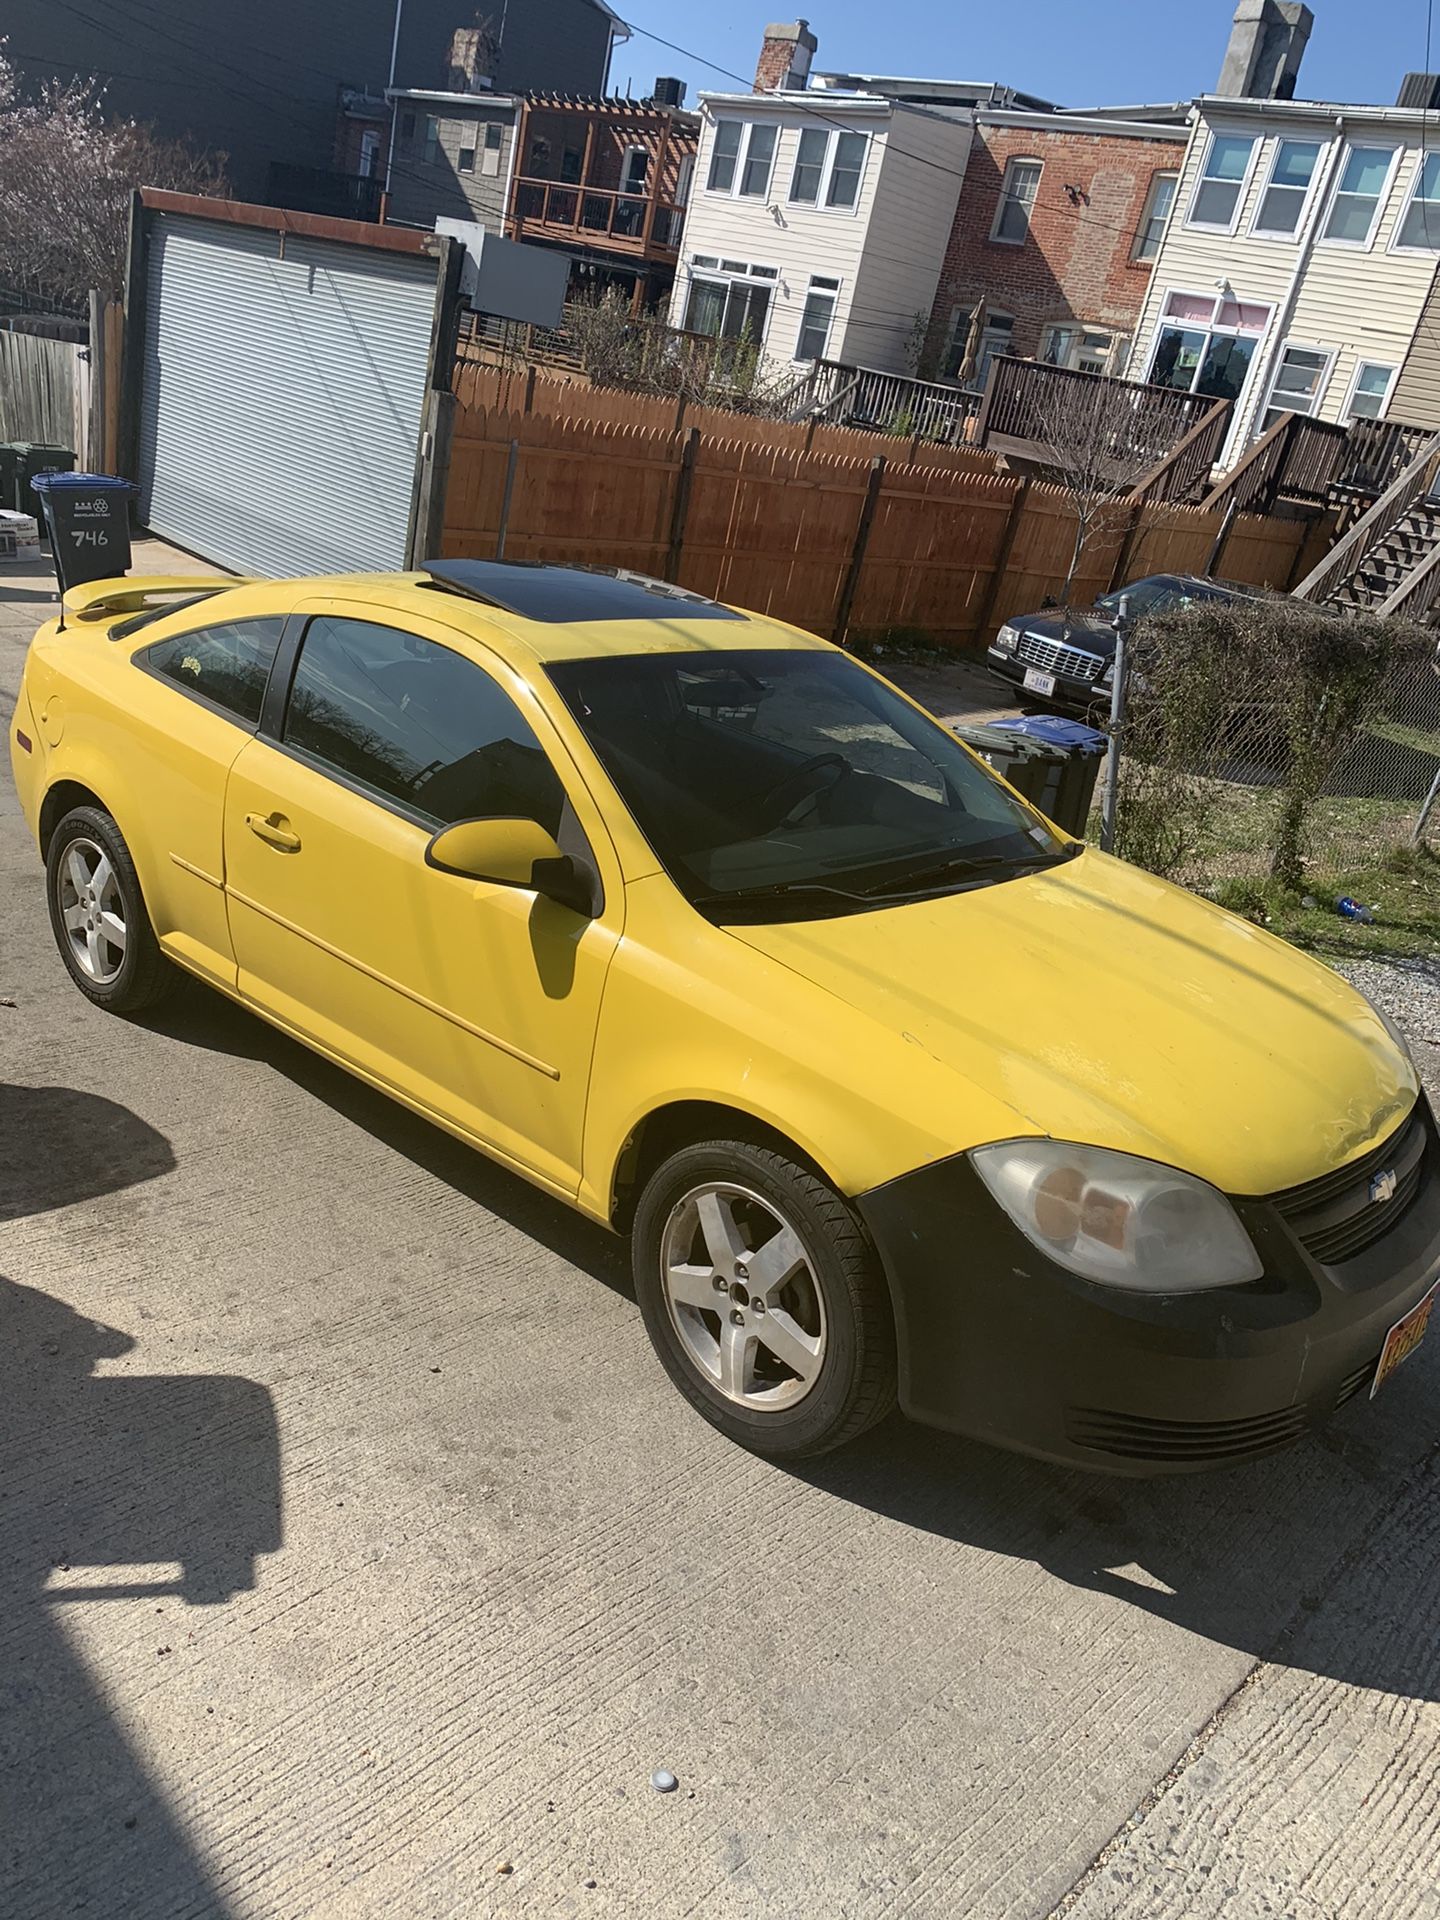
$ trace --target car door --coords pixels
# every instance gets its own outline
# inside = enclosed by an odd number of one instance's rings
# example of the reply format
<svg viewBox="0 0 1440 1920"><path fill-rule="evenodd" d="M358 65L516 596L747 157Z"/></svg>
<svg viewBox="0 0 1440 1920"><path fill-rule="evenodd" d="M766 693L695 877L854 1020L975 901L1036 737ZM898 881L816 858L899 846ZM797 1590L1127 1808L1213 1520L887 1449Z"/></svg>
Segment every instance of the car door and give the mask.
<svg viewBox="0 0 1440 1920"><path fill-rule="evenodd" d="M160 635L130 656L136 672L124 699L124 742L111 747L111 758L122 760L132 777L129 791L115 802L121 826L143 878L148 915L166 950L194 970L233 991L236 975L223 888L223 809L229 769L259 724L265 690L286 623L282 615L210 622L173 631L176 615L156 623Z"/></svg>
<svg viewBox="0 0 1440 1920"><path fill-rule="evenodd" d="M349 603L319 602L297 609L298 652L289 689L235 763L226 795L225 840L230 919L242 994L287 1027L563 1192L578 1189L586 1092L602 986L624 912L619 868L598 813L533 693L514 671L441 623ZM535 818L599 873L605 903L593 920L534 893L450 875L425 864L432 833L456 820L500 815Z"/></svg>

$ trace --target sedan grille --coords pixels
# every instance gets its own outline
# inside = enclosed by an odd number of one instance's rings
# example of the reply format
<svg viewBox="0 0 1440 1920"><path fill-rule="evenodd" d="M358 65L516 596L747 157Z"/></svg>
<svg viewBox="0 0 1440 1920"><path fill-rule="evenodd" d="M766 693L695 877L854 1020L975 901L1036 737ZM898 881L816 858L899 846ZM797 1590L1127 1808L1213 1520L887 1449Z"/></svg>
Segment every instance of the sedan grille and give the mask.
<svg viewBox="0 0 1440 1920"><path fill-rule="evenodd" d="M1285 1446L1299 1438L1309 1424L1312 1409L1302 1403L1243 1419L1227 1421L1177 1421L1093 1408L1067 1408L1066 1423L1067 1435L1075 1444L1117 1456L1161 1462L1211 1462L1242 1458Z"/></svg>
<svg viewBox="0 0 1440 1920"><path fill-rule="evenodd" d="M1021 633L1016 651L1022 661L1063 677L1085 681L1095 681L1106 663L1101 657L1084 650L1060 645L1027 633Z"/></svg>
<svg viewBox="0 0 1440 1920"><path fill-rule="evenodd" d="M1272 1202L1310 1254L1323 1265L1335 1265L1358 1256L1401 1221L1419 1193L1431 1147L1421 1102L1395 1134L1365 1157L1316 1180L1273 1196ZM1387 1198L1378 1197L1375 1184L1388 1174L1394 1181Z"/></svg>

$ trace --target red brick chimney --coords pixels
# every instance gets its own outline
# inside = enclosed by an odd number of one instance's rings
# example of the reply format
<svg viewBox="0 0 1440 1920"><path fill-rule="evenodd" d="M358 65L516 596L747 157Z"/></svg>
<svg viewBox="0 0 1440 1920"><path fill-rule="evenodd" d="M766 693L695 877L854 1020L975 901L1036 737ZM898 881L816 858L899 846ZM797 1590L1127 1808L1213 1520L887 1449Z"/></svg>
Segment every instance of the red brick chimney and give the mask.
<svg viewBox="0 0 1440 1920"><path fill-rule="evenodd" d="M792 23L767 25L755 76L754 91L761 92L804 89L807 84L812 58L819 45L806 20L802 19Z"/></svg>

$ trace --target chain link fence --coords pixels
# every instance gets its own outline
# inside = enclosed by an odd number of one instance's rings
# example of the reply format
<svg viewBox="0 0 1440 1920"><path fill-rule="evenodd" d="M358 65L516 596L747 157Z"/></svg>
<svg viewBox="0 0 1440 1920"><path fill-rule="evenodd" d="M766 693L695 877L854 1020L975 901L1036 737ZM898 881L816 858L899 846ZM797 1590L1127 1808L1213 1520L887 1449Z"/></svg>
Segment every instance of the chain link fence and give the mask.
<svg viewBox="0 0 1440 1920"><path fill-rule="evenodd" d="M1416 848L1440 849L1440 681L1434 631L1408 622L1338 614L1306 604L1277 600L1190 608L1139 622L1126 638L1118 732L1115 850L1135 863L1245 909L1275 885L1333 907L1335 890L1378 868L1402 865Z"/></svg>

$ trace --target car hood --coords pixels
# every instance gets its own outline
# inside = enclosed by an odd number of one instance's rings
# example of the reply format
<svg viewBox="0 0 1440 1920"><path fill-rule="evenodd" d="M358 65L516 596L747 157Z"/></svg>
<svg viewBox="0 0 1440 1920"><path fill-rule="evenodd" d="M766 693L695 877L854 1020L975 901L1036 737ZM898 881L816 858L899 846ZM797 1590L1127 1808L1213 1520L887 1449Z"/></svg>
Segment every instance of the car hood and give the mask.
<svg viewBox="0 0 1440 1920"><path fill-rule="evenodd" d="M1019 631L1059 645L1076 645L1103 658L1109 659L1114 654L1115 638L1113 626L1100 612L1072 611L1045 612L1015 617L1006 623Z"/></svg>
<svg viewBox="0 0 1440 1920"><path fill-rule="evenodd" d="M1419 1090L1413 1070L1364 998L1329 968L1208 902L1117 860L1089 850L1061 867L937 899L841 917L776 925L732 925L727 931L873 1021L1014 1112L1016 1135L1038 1133L1117 1148L1188 1169L1233 1195L1272 1193L1328 1172L1383 1141L1411 1108Z"/></svg>

